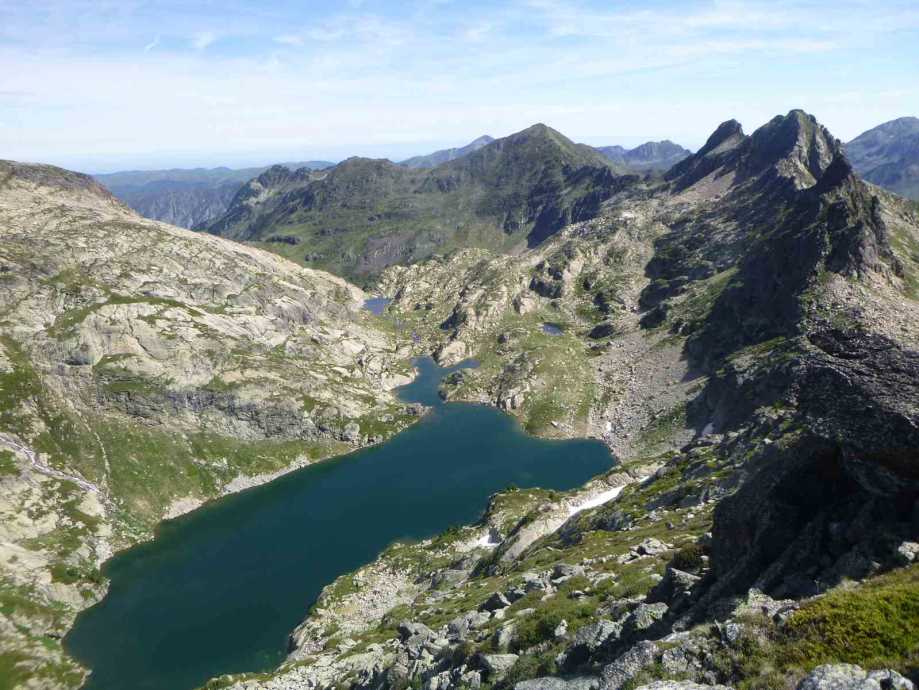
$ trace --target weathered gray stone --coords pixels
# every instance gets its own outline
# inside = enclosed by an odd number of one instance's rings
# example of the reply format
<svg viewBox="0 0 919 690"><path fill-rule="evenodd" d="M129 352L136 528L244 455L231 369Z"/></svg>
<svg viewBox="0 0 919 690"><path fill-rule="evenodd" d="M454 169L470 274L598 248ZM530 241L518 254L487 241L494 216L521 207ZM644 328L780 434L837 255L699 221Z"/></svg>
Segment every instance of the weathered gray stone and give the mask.
<svg viewBox="0 0 919 690"><path fill-rule="evenodd" d="M470 632L485 626L490 619L490 615L486 612L470 611L451 620L448 624L448 638L454 641L465 639Z"/></svg>
<svg viewBox="0 0 919 690"><path fill-rule="evenodd" d="M502 593L496 592L479 606L480 611L488 611L490 612L509 607L511 603Z"/></svg>
<svg viewBox="0 0 919 690"><path fill-rule="evenodd" d="M514 685L514 690L597 690L599 686L599 680L594 677L585 676L568 679L564 679L555 677L547 677L524 681L518 683Z"/></svg>
<svg viewBox="0 0 919 690"><path fill-rule="evenodd" d="M798 683L796 690L915 690L914 684L894 671L888 670L867 672L857 665L845 664L819 666Z"/></svg>
<svg viewBox="0 0 919 690"><path fill-rule="evenodd" d="M635 688L635 690L734 690L726 685L699 685L699 683L694 683L690 680L658 680L651 683Z"/></svg>
<svg viewBox="0 0 919 690"><path fill-rule="evenodd" d="M434 639L436 636L432 630L424 624L420 623L404 620L396 627L403 641L405 641L417 635L420 635Z"/></svg>
<svg viewBox="0 0 919 690"><path fill-rule="evenodd" d="M901 565L906 566L919 560L919 543L913 542L903 542L898 546L896 553L896 559Z"/></svg>
<svg viewBox="0 0 919 690"><path fill-rule="evenodd" d="M516 624L512 621L501 626L495 633L494 638L496 643L499 648L506 648L515 640L516 634Z"/></svg>
<svg viewBox="0 0 919 690"><path fill-rule="evenodd" d="M629 632L633 632L645 630L664 617L669 609L665 603L655 603L653 604L640 604L629 616L626 620L625 627Z"/></svg>
<svg viewBox="0 0 919 690"><path fill-rule="evenodd" d="M601 678L600 690L620 690L626 683L634 678L640 671L654 663L657 652L657 646L652 642L643 640L622 654L614 661L603 668Z"/></svg>
<svg viewBox="0 0 919 690"><path fill-rule="evenodd" d="M512 654L483 654L479 653L479 659L483 665L488 670L492 680L502 676L514 665L518 659L518 655Z"/></svg>
<svg viewBox="0 0 919 690"><path fill-rule="evenodd" d="M451 586L464 581L469 578L469 571L461 570L446 569L434 575L432 579L432 586L436 588L446 585L447 586Z"/></svg>

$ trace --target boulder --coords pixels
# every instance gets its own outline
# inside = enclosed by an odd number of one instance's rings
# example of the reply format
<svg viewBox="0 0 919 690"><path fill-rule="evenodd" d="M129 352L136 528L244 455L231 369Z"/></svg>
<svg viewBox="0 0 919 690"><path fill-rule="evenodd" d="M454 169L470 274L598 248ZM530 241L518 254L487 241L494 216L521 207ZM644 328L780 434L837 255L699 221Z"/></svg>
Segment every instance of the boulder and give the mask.
<svg viewBox="0 0 919 690"><path fill-rule="evenodd" d="M678 646L664 651L661 661L664 671L669 674L687 676L694 679L700 677L704 669L704 662L714 651L714 643L705 637L695 636L683 641Z"/></svg>
<svg viewBox="0 0 919 690"><path fill-rule="evenodd" d="M436 637L435 633L428 627L422 623L412 622L404 619L396 628L404 642L417 635L421 635L433 639Z"/></svg>
<svg viewBox="0 0 919 690"><path fill-rule="evenodd" d="M443 344L435 351L434 356L435 361L442 366L447 366L459 363L465 358L467 349L465 342L459 340L455 340Z"/></svg>
<svg viewBox="0 0 919 690"><path fill-rule="evenodd" d="M502 593L496 592L479 606L479 610L492 612L509 607L512 603Z"/></svg>
<svg viewBox="0 0 919 690"><path fill-rule="evenodd" d="M533 298L522 295L518 295L514 301L514 309L520 314L526 314L536 310L536 302Z"/></svg>
<svg viewBox="0 0 919 690"><path fill-rule="evenodd" d="M479 653L479 660L489 673L492 681L497 678L503 676L518 659L518 655L512 654L483 654Z"/></svg>
<svg viewBox="0 0 919 690"><path fill-rule="evenodd" d="M486 612L470 611L463 615L455 618L448 623L448 638L453 641L464 640L471 630L476 630L486 625L490 619L490 615Z"/></svg>
<svg viewBox="0 0 919 690"><path fill-rule="evenodd" d="M867 672L857 665L846 664L820 665L798 683L797 690L882 690L916 690L913 683L892 670L873 671Z"/></svg>
<svg viewBox="0 0 919 690"><path fill-rule="evenodd" d="M641 641L622 654L614 661L603 668L601 678L600 690L619 690L640 672L653 664L658 650L655 644L649 641Z"/></svg>
<svg viewBox="0 0 919 690"><path fill-rule="evenodd" d="M599 652L602 648L610 646L618 640L622 630L622 623L604 619L600 619L591 624L583 627L576 632L572 641L558 657L559 664L565 665L576 666L585 662Z"/></svg>
<svg viewBox="0 0 919 690"><path fill-rule="evenodd" d="M668 567L663 579L649 591L646 601L650 603L662 602L667 603L677 612L684 610L688 607L691 597L690 590L702 578L671 567Z"/></svg>
<svg viewBox="0 0 919 690"><path fill-rule="evenodd" d="M625 621L624 630L631 634L636 632L645 630L649 628L655 623L663 618L668 613L668 607L665 603L643 604L638 605Z"/></svg>
<svg viewBox="0 0 919 690"><path fill-rule="evenodd" d="M458 570L446 569L435 574L432 580L432 587L437 588L444 585L448 586L452 586L468 579L469 575L469 571L463 570Z"/></svg>
<svg viewBox="0 0 919 690"><path fill-rule="evenodd" d="M498 648L505 648L514 642L516 635L516 627L515 622L511 621L498 628L494 635L494 640Z"/></svg>
<svg viewBox="0 0 919 690"><path fill-rule="evenodd" d="M648 538L635 547L634 548L638 555L649 556L659 555L671 549L671 546L655 538Z"/></svg>
<svg viewBox="0 0 919 690"><path fill-rule="evenodd" d="M896 555L896 559L900 565L906 566L919 560L919 543L913 542L904 542L897 548Z"/></svg>
<svg viewBox="0 0 919 690"><path fill-rule="evenodd" d="M734 690L726 685L700 685L689 680L658 680L646 685L641 685L634 690Z"/></svg>
<svg viewBox="0 0 919 690"><path fill-rule="evenodd" d="M594 677L585 676L568 679L563 679L555 677L548 677L535 679L519 682L514 685L514 690L597 690L599 686L599 680Z"/></svg>
<svg viewBox="0 0 919 690"><path fill-rule="evenodd" d="M360 440L360 426L356 423L353 422L346 425L342 434L342 441L353 443Z"/></svg>
<svg viewBox="0 0 919 690"><path fill-rule="evenodd" d="M562 578L568 578L578 576L582 576L586 574L586 569L584 566L561 563L561 564L556 565L552 572L552 579L555 580Z"/></svg>

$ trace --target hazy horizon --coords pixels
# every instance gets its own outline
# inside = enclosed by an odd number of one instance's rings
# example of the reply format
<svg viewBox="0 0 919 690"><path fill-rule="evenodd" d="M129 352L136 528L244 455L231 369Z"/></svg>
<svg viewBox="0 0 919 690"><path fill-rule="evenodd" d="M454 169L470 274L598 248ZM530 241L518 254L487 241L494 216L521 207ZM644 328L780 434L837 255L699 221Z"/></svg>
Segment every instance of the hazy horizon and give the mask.
<svg viewBox="0 0 919 690"><path fill-rule="evenodd" d="M799 107L813 114L844 142L885 121L919 113L919 93L912 74L919 59L919 7L900 0L797 3L752 1L654 2L640 10L618 9L603 1L523 0L494 3L419 0L399 3L350 0L345 2L275 3L269 8L239 3L217 7L203 2L76 5L58 0L14 4L0 0L0 58L6 66L0 87L0 157L50 163L93 173L180 167L252 167L280 160L340 160L354 155L399 160L465 144L486 133L499 139L541 121L582 144L627 146L666 138L695 151L720 122L735 117L749 133L776 115Z"/></svg>

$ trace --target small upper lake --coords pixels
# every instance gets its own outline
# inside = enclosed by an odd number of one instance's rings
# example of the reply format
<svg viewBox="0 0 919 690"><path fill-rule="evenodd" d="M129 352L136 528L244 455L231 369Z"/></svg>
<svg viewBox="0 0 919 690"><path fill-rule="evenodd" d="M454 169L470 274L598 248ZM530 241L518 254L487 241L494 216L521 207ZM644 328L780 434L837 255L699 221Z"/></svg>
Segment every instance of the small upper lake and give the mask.
<svg viewBox="0 0 919 690"><path fill-rule="evenodd" d="M383 297L375 297L369 299L364 302L363 308L377 315L382 315L383 311L387 305L391 303L391 299Z"/></svg>
<svg viewBox="0 0 919 690"><path fill-rule="evenodd" d="M564 332L563 328L559 325L550 323L543 323L541 326L541 330L545 333L551 335L562 335Z"/></svg>
<svg viewBox="0 0 919 690"><path fill-rule="evenodd" d="M64 641L65 649L93 671L85 687L91 690L190 690L221 674L271 670L284 660L289 633L304 619L323 586L371 561L392 541L432 537L450 525L474 522L483 512L489 495L514 482L519 486L566 490L580 485L611 467L611 455L599 441L546 441L527 436L515 420L491 407L471 404L444 404L436 393L442 377L468 364L442 370L425 357L416 361L420 377L398 391L402 401L422 403L435 408L421 421L385 443L299 470L265 485L217 500L183 517L162 524L153 540L116 555L102 570L111 580L111 590L102 602L82 613Z"/></svg>

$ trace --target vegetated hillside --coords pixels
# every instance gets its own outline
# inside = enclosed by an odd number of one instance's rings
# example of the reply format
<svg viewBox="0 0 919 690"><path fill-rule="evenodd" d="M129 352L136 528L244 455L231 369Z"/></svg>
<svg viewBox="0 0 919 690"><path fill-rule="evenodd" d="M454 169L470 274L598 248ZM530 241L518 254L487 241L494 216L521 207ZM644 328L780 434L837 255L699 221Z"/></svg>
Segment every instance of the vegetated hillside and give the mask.
<svg viewBox="0 0 919 690"><path fill-rule="evenodd" d="M691 151L668 140L657 142L647 142L633 149L628 150L621 146L598 147L597 150L615 164L637 171L667 170L677 163L692 155Z"/></svg>
<svg viewBox="0 0 919 690"><path fill-rule="evenodd" d="M373 563L328 585L310 616L291 634L291 658L274 673L216 678L207 688L507 688L518 690L699 690L700 686L814 690L913 687L900 673L919 680L919 363L919 215L915 206L857 178L839 142L809 114L793 110L746 136L736 121L723 123L699 152L673 168L664 179L647 178L609 197L597 218L570 225L535 247L511 256L470 249L384 272L379 285L393 300L386 310L417 331L441 363L474 356L483 366L448 376L441 393L448 399L492 403L518 417L532 434L599 436L615 451L622 464L578 490L562 493L512 487L494 496L481 522L417 544L392 546Z"/></svg>
<svg viewBox="0 0 919 690"><path fill-rule="evenodd" d="M318 266L346 276L363 277L394 263L408 263L455 248L480 247L502 252L542 241L569 223L595 216L600 203L616 190L636 181L638 177L618 175L608 160L589 147L576 144L542 124L494 142L477 151L429 170L414 170L387 161L352 158L325 172L307 175L280 168L271 169L242 189L224 216L194 228L267 248L288 258Z"/></svg>
<svg viewBox="0 0 919 690"><path fill-rule="evenodd" d="M846 147L854 168L866 180L891 190L908 198L919 201L919 119L912 117L904 117L885 123L866 132L848 143Z"/></svg>
<svg viewBox="0 0 919 690"><path fill-rule="evenodd" d="M267 170L269 166L234 169L223 167L211 169L202 168L143 171L126 171L94 176L98 180L143 217L186 228L222 215L238 190L248 181ZM335 165L325 160L283 164L293 169L304 167L311 170L321 170Z"/></svg>
<svg viewBox="0 0 919 690"><path fill-rule="evenodd" d="M480 149L492 142L495 138L485 135L478 138L469 144L463 147L440 150L428 155L416 156L400 162L400 164L410 168L420 169L431 168L435 167L439 165L462 157Z"/></svg>
<svg viewBox="0 0 919 690"><path fill-rule="evenodd" d="M3 687L77 687L86 673L62 653L58 642L79 610L101 599L108 586L97 567L116 550L150 537L156 522L196 507L204 500L260 482L288 470L383 439L417 419L416 412L398 403L388 390L410 380L407 345L399 355L395 347L407 337L360 310L365 294L336 277L296 266L271 253L140 218L91 177L47 166L1 161L0 166L0 497L0 677Z"/></svg>

